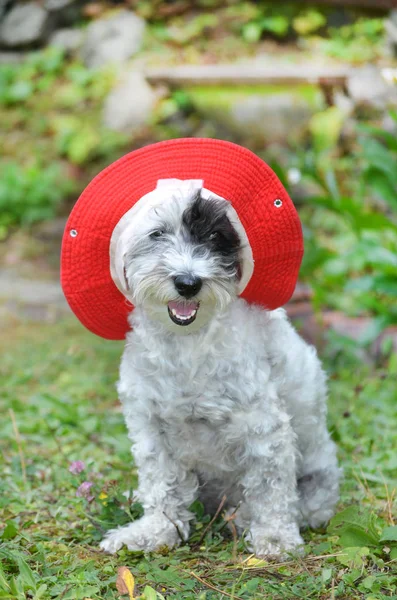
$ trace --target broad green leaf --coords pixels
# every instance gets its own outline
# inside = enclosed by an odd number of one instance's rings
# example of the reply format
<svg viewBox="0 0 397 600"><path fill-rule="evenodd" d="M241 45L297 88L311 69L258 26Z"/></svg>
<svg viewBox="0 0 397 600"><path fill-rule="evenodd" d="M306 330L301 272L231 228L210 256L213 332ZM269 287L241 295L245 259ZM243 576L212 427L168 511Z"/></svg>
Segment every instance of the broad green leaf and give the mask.
<svg viewBox="0 0 397 600"><path fill-rule="evenodd" d="M384 529L381 534L380 540L381 542L386 541L397 541L397 525L393 525L395 526L390 526Z"/></svg>
<svg viewBox="0 0 397 600"><path fill-rule="evenodd" d="M142 597L143 598L146 600L157 600L157 594L155 590L151 587L149 586L145 586Z"/></svg>
<svg viewBox="0 0 397 600"><path fill-rule="evenodd" d="M362 567L366 562L366 560L370 553L369 547L355 547L353 546L345 548L342 554L337 556L337 561L343 565L347 566L351 569L358 568Z"/></svg>
<svg viewBox="0 0 397 600"><path fill-rule="evenodd" d="M20 576L25 588L28 588L36 592L36 583L33 572L25 560L21 555L17 555L15 559L18 565L20 573Z"/></svg>
<svg viewBox="0 0 397 600"><path fill-rule="evenodd" d="M377 546L379 542L379 535L376 524L377 518L374 513L354 505L347 508L333 517L328 527L328 531L331 535L335 535L339 536L339 542L342 547L356 547Z"/></svg>
<svg viewBox="0 0 397 600"><path fill-rule="evenodd" d="M4 530L3 529L2 538L4 540L9 540L15 538L18 533L18 527L15 521L10 520L6 522L6 526Z"/></svg>

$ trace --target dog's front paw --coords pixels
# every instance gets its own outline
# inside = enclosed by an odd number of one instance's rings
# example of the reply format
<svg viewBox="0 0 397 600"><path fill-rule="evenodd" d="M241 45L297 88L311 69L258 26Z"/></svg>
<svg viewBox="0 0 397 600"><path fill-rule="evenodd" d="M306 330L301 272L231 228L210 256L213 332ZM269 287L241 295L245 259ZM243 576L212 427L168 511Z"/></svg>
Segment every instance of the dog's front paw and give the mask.
<svg viewBox="0 0 397 600"><path fill-rule="evenodd" d="M251 529L248 540L252 549L258 557L276 557L282 560L287 560L291 555L301 555L303 552L303 547L304 541L300 535L298 525L292 524L286 527L281 525L280 528L272 526L271 530L262 526L260 527L256 526Z"/></svg>
<svg viewBox="0 0 397 600"><path fill-rule="evenodd" d="M169 521L165 516L156 514L144 516L140 519L128 525L108 531L105 537L100 544L101 549L106 552L114 554L124 545L131 551L138 551L151 552L165 546L171 548L180 543L180 536L174 524ZM178 521L176 523L181 534L186 540L188 536L188 528L183 523Z"/></svg>

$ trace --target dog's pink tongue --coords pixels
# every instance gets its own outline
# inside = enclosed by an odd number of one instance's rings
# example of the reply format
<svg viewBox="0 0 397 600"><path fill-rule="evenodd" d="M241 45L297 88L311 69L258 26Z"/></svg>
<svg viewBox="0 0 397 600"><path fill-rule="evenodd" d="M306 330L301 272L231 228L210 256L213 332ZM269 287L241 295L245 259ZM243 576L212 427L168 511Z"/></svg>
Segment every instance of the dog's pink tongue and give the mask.
<svg viewBox="0 0 397 600"><path fill-rule="evenodd" d="M198 302L183 303L176 301L170 301L168 304L170 310L174 310L177 314L184 317L189 317L196 309L197 311L199 306Z"/></svg>

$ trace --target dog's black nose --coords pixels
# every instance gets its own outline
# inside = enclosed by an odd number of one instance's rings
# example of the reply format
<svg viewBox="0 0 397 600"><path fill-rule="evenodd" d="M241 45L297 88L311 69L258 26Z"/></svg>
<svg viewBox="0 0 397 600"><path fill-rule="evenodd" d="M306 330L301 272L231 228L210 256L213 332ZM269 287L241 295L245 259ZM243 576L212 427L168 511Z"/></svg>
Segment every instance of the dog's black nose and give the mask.
<svg viewBox="0 0 397 600"><path fill-rule="evenodd" d="M176 277L175 276L174 281L175 287L180 295L186 298L190 298L194 296L199 292L202 287L202 280L198 277L191 275L180 275Z"/></svg>

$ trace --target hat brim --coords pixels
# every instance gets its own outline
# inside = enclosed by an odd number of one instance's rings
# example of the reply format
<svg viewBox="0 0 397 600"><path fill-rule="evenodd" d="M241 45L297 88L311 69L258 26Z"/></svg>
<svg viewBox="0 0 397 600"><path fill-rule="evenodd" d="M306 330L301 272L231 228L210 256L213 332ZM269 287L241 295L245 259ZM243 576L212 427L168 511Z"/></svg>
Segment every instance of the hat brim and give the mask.
<svg viewBox="0 0 397 600"><path fill-rule="evenodd" d="M61 259L61 283L68 303L81 322L92 332L107 339L123 339L129 330L128 315L133 307L117 288L111 277L109 247L113 231L120 219L144 195L155 189L158 179L202 179L204 187L231 202L244 228L251 246L254 262L254 273L241 296L249 302L259 304L271 310L286 304L294 290L303 254L303 241L300 221L294 206L286 191L272 169L251 151L232 143L215 139L187 138L171 140L150 145L129 153L102 171L85 189L73 209L67 222L63 239Z"/></svg>

